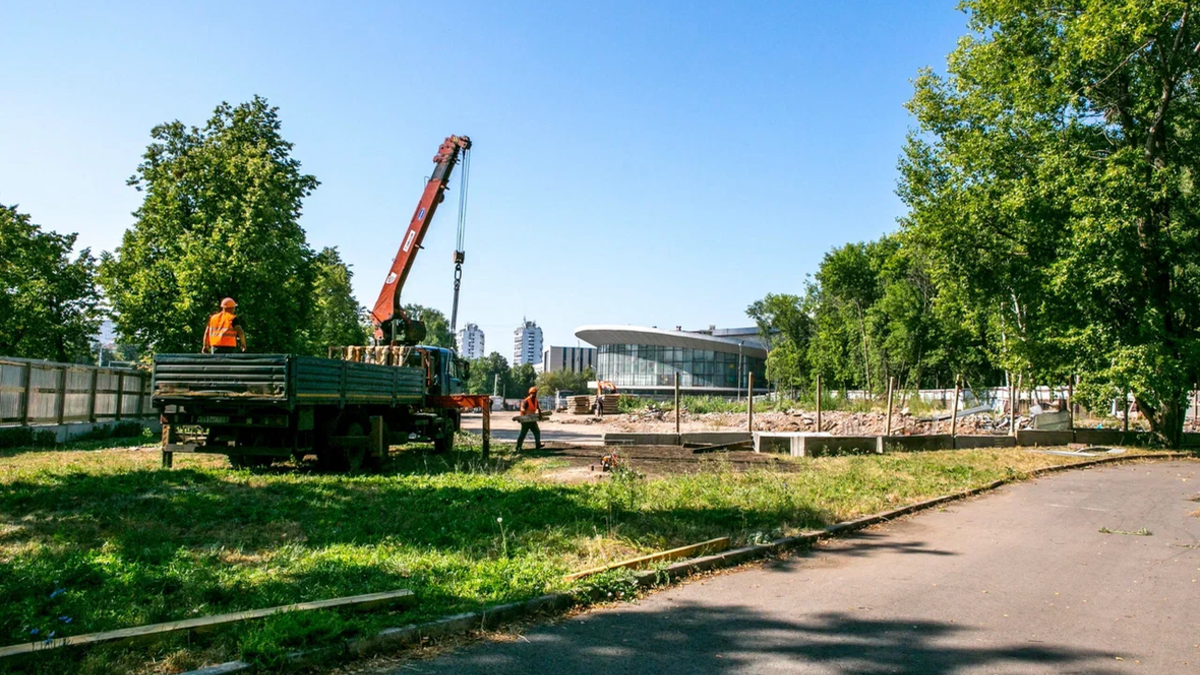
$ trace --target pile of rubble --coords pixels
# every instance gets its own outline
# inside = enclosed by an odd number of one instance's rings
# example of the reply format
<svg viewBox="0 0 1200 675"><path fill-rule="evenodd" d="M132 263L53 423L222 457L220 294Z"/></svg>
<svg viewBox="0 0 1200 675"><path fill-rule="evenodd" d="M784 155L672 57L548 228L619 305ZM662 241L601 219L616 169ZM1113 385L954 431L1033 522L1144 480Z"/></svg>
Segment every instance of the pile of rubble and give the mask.
<svg viewBox="0 0 1200 675"><path fill-rule="evenodd" d="M669 432L674 430L675 419L673 410L651 406L638 411L605 417L602 422L594 417L566 419L560 421L590 424L601 423L615 431ZM822 413L822 431L836 435L849 436L883 435L887 427L885 412L859 412L827 411ZM756 412L754 416L754 429L761 431L782 431L817 432L815 411L792 409L785 412ZM693 414L684 409L680 418L681 428L688 431L709 430L746 430L748 421L745 413L713 413ZM950 428L949 418L937 420L913 416L906 407L892 414L891 434L904 435L948 433ZM989 411L960 416L957 423L957 433L965 435L1005 435L1009 433L1009 421L1006 415L995 414ZM1018 429L1030 428L1030 417L1017 417Z"/></svg>

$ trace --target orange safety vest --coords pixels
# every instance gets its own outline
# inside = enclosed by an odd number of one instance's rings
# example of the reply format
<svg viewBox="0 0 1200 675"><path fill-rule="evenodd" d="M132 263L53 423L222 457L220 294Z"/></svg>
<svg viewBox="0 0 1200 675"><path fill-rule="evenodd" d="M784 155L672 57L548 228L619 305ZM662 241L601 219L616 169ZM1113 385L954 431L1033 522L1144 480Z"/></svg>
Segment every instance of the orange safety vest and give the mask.
<svg viewBox="0 0 1200 675"><path fill-rule="evenodd" d="M539 404L536 395L530 395L523 399L520 406L520 414L524 415L531 414L539 411Z"/></svg>
<svg viewBox="0 0 1200 675"><path fill-rule="evenodd" d="M223 311L214 314L209 318L207 329L208 344L212 347L237 347L237 340L236 333L233 327L233 322L236 317L231 313Z"/></svg>

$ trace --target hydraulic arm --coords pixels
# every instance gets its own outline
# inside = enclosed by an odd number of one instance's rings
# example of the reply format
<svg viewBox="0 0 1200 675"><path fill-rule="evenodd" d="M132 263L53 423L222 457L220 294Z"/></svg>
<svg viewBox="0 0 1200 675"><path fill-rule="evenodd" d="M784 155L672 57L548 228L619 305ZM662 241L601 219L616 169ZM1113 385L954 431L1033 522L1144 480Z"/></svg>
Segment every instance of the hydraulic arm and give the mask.
<svg viewBox="0 0 1200 675"><path fill-rule="evenodd" d="M471 147L471 140L465 136L449 136L444 140L433 159L436 166L428 181L403 238L402 242L371 313L376 329L376 338L384 343L416 344L425 338L425 327L404 314L400 302L400 294L433 216L445 196L445 191L455 164L465 159Z"/></svg>

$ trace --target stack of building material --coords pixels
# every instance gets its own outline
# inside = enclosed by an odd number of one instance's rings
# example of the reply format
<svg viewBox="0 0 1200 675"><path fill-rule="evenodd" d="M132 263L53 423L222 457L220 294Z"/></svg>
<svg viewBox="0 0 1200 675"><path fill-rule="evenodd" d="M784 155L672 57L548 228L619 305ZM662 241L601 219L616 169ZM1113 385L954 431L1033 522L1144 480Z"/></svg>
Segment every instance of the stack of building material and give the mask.
<svg viewBox="0 0 1200 675"><path fill-rule="evenodd" d="M601 398L602 414L607 415L614 415L619 413L619 394L604 394Z"/></svg>
<svg viewBox="0 0 1200 675"><path fill-rule="evenodd" d="M567 402L568 411L572 414L589 414L593 412L592 403L594 397L586 395L570 396Z"/></svg>
<svg viewBox="0 0 1200 675"><path fill-rule="evenodd" d="M588 395L571 396L567 401L567 409L572 414L594 414L595 408L596 397ZM607 415L614 415L619 413L619 394L605 394L601 397L601 402L602 414Z"/></svg>

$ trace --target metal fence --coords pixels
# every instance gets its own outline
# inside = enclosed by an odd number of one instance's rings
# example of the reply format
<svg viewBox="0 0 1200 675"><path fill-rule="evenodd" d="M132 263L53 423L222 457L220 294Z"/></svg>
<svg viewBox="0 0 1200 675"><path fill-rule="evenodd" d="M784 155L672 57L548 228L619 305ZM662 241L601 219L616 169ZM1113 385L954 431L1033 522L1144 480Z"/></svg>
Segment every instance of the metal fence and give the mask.
<svg viewBox="0 0 1200 675"><path fill-rule="evenodd" d="M5 357L0 359L0 425L27 426L132 419L153 415L154 411L150 404L150 373L138 370L106 368Z"/></svg>

